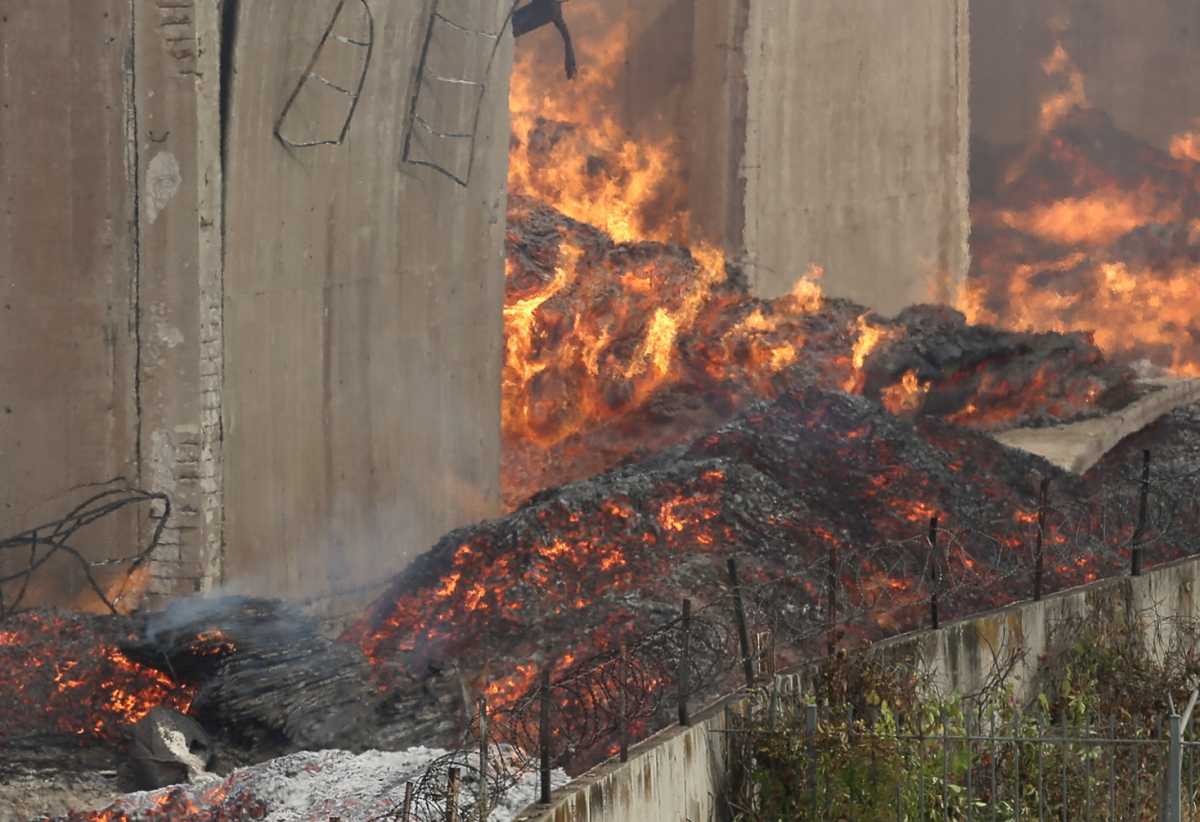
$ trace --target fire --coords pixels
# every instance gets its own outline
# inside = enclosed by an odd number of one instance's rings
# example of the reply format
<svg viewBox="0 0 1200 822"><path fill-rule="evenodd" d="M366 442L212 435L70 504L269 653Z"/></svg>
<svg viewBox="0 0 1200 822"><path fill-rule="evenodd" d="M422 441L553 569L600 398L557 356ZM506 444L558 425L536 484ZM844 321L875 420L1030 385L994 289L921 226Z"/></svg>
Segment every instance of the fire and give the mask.
<svg viewBox="0 0 1200 822"><path fill-rule="evenodd" d="M617 242L651 239L665 241L685 241L689 214L681 205L683 196L680 147L671 138L652 142L633 139L621 123L617 111L620 95L617 85L628 48L628 31L622 20L614 20L603 7L577 2L570 11L576 27L585 22L591 30L588 37L579 38L580 72L572 83L560 83L561 67L541 49L519 47L510 92L514 150L510 153L509 190L524 193L550 204L573 219L601 228Z"/></svg>
<svg viewBox="0 0 1200 822"><path fill-rule="evenodd" d="M884 406L892 413L898 416L913 414L919 409L924 397L930 389L930 383L920 381L915 371L909 370L903 376L900 382L883 390L881 394L881 400Z"/></svg>
<svg viewBox="0 0 1200 822"><path fill-rule="evenodd" d="M237 650L237 644L218 627L199 633L191 643L191 652L197 655L208 656L231 654Z"/></svg>
<svg viewBox="0 0 1200 822"><path fill-rule="evenodd" d="M880 345L896 336L896 332L876 324L872 321L869 312L858 317L856 324L857 337L853 349L851 358L853 370L844 383L842 388L849 393L860 393L865 381L864 367L868 358Z"/></svg>
<svg viewBox="0 0 1200 822"><path fill-rule="evenodd" d="M911 523L927 523L934 516L938 514L938 510L927 502L900 498L891 500L889 504L896 513Z"/></svg>
<svg viewBox="0 0 1200 822"><path fill-rule="evenodd" d="M1044 60L1042 66L1043 72L1049 77L1061 78L1063 82L1059 90L1046 96L1041 103L1039 124L1042 133L1046 134L1054 130L1071 110L1088 106L1084 75L1078 68L1061 42L1058 41L1049 57Z"/></svg>
<svg viewBox="0 0 1200 822"><path fill-rule="evenodd" d="M187 785L173 786L148 794L148 805L144 802L133 809L129 800L120 801L102 810L72 814L67 818L73 822L131 822L135 820L173 820L177 822L209 822L220 819L263 819L271 812L268 804L239 783L238 776L234 775L211 786Z"/></svg>
<svg viewBox="0 0 1200 822"><path fill-rule="evenodd" d="M1043 240L1063 246L1103 246L1111 243L1140 226L1173 221L1179 218L1178 206L1174 204L1160 204L1155 191L1147 186L1130 192L1109 186L1077 197L1068 197L1045 204L1037 204L1022 212L1006 210L998 212L997 216L1004 225Z"/></svg>
<svg viewBox="0 0 1200 822"><path fill-rule="evenodd" d="M1196 163L1200 162L1200 131L1193 131L1174 135L1170 143L1169 150L1172 157L1176 159Z"/></svg>
<svg viewBox="0 0 1200 822"><path fill-rule="evenodd" d="M1085 77L1060 41L1042 65L1054 88L1043 98L1037 130L1025 148L1009 161L1001 183L992 194L978 193L972 207L973 260L969 286L959 295L958 306L972 320L1018 329L1095 332L1095 341L1106 353L1130 361L1146 359L1181 376L1200 376L1200 265L1196 265L1197 161L1200 157L1200 132L1177 134L1164 152L1118 131L1106 115L1090 107Z"/></svg>
<svg viewBox="0 0 1200 822"><path fill-rule="evenodd" d="M673 389L702 385L729 396L734 406L753 398L774 396L774 376L804 361L809 340L807 326L824 303L818 281L822 271L814 267L798 278L793 292L773 301L755 300L733 279L719 250L703 245L691 249L647 243L619 245L599 230L570 221L529 199L514 194L510 207L502 425L508 500L514 504L550 482L525 476L541 469L545 455L645 407ZM563 479L573 479L609 466L588 461L598 455L581 458L580 473ZM843 380L850 367L848 356L838 377Z"/></svg>
<svg viewBox="0 0 1200 822"><path fill-rule="evenodd" d="M42 732L42 723L48 721L58 733L105 739L117 738L122 727L139 721L160 704L186 712L194 695L192 689L175 682L166 674L133 661L89 630L84 618L31 612L11 618L0 642L0 726L15 733L26 727L32 732Z"/></svg>
<svg viewBox="0 0 1200 822"><path fill-rule="evenodd" d="M555 535L543 540L532 534L524 545L492 544L484 534L449 550L451 568L430 585L399 594L384 613L351 629L345 637L358 643L373 662L386 686L389 660L400 659L417 666L423 654L444 653L482 631L529 619L551 621L593 608L599 600L618 601L622 594L663 573L661 550L702 552L717 544L710 523L719 516L725 477L720 470L709 470L653 505L653 515L647 516L643 503L613 497L582 513L552 505L538 510L538 530ZM538 671L524 660L502 677L479 685L491 705L500 707L525 693ZM597 637L581 637L578 658L590 654ZM573 664L571 650L556 660L556 671Z"/></svg>

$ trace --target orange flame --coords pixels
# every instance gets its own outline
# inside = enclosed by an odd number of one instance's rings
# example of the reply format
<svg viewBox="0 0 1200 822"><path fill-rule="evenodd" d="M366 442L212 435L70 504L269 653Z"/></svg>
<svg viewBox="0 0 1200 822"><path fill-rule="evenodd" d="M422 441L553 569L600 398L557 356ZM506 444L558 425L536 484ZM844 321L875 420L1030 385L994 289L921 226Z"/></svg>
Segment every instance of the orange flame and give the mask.
<svg viewBox="0 0 1200 822"><path fill-rule="evenodd" d="M920 382L915 371L910 370L903 375L900 382L883 390L881 394L882 404L893 414L899 416L915 413L920 407L923 399L930 389L930 382Z"/></svg>
<svg viewBox="0 0 1200 822"><path fill-rule="evenodd" d="M1174 245L1153 227L1177 228L1189 247L1200 238L1193 219L1196 163L1200 158L1200 132L1175 135L1168 155L1147 147L1140 155L1123 149L1109 158L1115 138L1098 133L1094 146L1080 130L1112 128L1104 117L1091 117L1084 76L1059 40L1042 68L1056 86L1042 101L1037 133L1009 169L995 202L977 201L972 208L976 239L971 283L958 295L957 305L970 320L1024 330L1094 332L1095 343L1108 354L1129 359L1148 358L1182 376L1200 376L1200 270L1187 246ZM1132 176L1124 166L1139 162L1138 174Z"/></svg>

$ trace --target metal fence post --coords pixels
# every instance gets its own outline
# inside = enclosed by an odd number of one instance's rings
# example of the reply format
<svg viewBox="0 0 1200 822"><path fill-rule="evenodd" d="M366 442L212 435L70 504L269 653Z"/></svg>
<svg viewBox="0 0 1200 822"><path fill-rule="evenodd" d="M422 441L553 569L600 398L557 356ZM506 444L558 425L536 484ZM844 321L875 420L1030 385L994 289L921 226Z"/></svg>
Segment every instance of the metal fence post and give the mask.
<svg viewBox="0 0 1200 822"><path fill-rule="evenodd" d="M415 787L413 782L407 781L405 786L401 817L402 822L411 822Z"/></svg>
<svg viewBox="0 0 1200 822"><path fill-rule="evenodd" d="M736 559L730 557L728 561L728 571L734 596L735 614L742 658L743 669L747 687L753 687L755 679L753 667L753 662L746 619L741 587L739 582Z"/></svg>
<svg viewBox="0 0 1200 822"><path fill-rule="evenodd" d="M1164 777L1164 803L1161 814L1162 822L1182 822L1182 717L1173 712L1168 718L1169 742L1167 768Z"/></svg>
<svg viewBox="0 0 1200 822"><path fill-rule="evenodd" d="M1141 544L1148 522L1148 502L1150 486L1151 458L1151 451L1147 448L1143 453L1143 469L1141 477L1138 521L1131 542L1131 576L1138 576L1142 575L1143 561L1143 550Z"/></svg>
<svg viewBox="0 0 1200 822"><path fill-rule="evenodd" d="M447 802L445 818L447 822L459 822L459 812L458 805L460 782L460 770L456 767L449 767L448 772L447 795Z"/></svg>
<svg viewBox="0 0 1200 822"><path fill-rule="evenodd" d="M627 645L622 641L619 648L618 667L618 708L619 758L621 762L628 762L628 747L629 743L628 720L627 693L628 667Z"/></svg>
<svg viewBox="0 0 1200 822"><path fill-rule="evenodd" d="M551 668L548 663L542 672L541 679L539 722L540 774L540 803L546 805L550 804L551 798L550 734L550 717L551 697L550 684Z"/></svg>
<svg viewBox="0 0 1200 822"><path fill-rule="evenodd" d="M938 542L938 535L939 517L935 514L931 519L928 539L930 548L930 571L932 591L930 601L930 607L931 627L935 630L939 629L940 625L939 603L941 583L941 573Z"/></svg>
<svg viewBox="0 0 1200 822"><path fill-rule="evenodd" d="M682 615L682 646L677 679L678 687L678 715L680 724L687 727L691 724L688 705L690 670L690 636L692 604L690 599L684 599Z"/></svg>
<svg viewBox="0 0 1200 822"><path fill-rule="evenodd" d="M1163 806L1160 817L1163 822L1182 822L1182 785L1183 735L1190 722L1200 694L1200 688L1193 691L1182 715L1177 714L1172 703L1172 711L1168 719L1169 743L1167 766L1163 787Z"/></svg>
<svg viewBox="0 0 1200 822"><path fill-rule="evenodd" d="M1034 601L1041 601L1043 594L1044 551L1048 498L1050 479L1045 477L1041 483L1039 497L1039 506L1037 520L1036 544L1034 560Z"/></svg>
<svg viewBox="0 0 1200 822"><path fill-rule="evenodd" d="M811 802L812 819L817 819L818 797L818 753L816 743L816 738L818 727L818 707L814 704L808 704L806 708L806 733L809 758L809 782Z"/></svg>
<svg viewBox="0 0 1200 822"><path fill-rule="evenodd" d="M479 758L480 762L478 808L478 816L479 822L487 822L489 814L488 753L489 719L486 698L480 697L477 701L480 727L479 736Z"/></svg>
<svg viewBox="0 0 1200 822"><path fill-rule="evenodd" d="M836 633L836 625L838 604L837 599L838 576L837 569L837 546L835 542L829 539L827 585L827 652L831 657L834 652L837 640Z"/></svg>

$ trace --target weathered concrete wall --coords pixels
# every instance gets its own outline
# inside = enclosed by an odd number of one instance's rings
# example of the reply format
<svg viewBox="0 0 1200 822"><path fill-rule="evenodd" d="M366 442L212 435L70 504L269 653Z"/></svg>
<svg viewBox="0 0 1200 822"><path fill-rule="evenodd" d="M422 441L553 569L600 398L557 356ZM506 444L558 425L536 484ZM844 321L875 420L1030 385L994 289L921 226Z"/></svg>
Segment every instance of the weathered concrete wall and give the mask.
<svg viewBox="0 0 1200 822"><path fill-rule="evenodd" d="M689 166L696 171L689 175L689 206L693 238L723 247L730 256L740 260L744 255L745 185L744 160L748 98L746 67L747 50L744 46L749 20L749 6L746 2L702 2L695 7L689 121L680 128L686 128Z"/></svg>
<svg viewBox="0 0 1200 822"><path fill-rule="evenodd" d="M1200 617L1200 559L1190 558L1152 570L1141 577L1114 578L1058 593L1038 602L1025 602L945 625L941 630L912 633L877 644L870 652L884 654L908 664L918 665L933 674L935 686L947 695L977 692L999 671L1007 673L1019 696L1029 699L1036 694L1039 656L1051 648L1055 625L1105 622L1139 629L1151 647L1164 648L1178 619ZM701 714L691 728L672 727L631 748L629 763L610 762L597 767L555 792L551 806L533 805L517 818L523 822L621 822L648 819L678 822L723 818L716 813L730 774L727 738L728 712L744 713L755 696L740 691ZM794 699L810 692L807 670L780 675L780 691Z"/></svg>
<svg viewBox="0 0 1200 822"><path fill-rule="evenodd" d="M424 84L415 75L435 0L395 6L368 0L236 3L205 0L71 4L0 0L0 156L4 359L0 371L0 533L8 534L61 515L93 484L117 476L172 497L173 516L153 565L150 591L164 596L201 589L223 580L266 593L316 595L390 575L447 529L498 510L499 386L510 35L498 33L509 7L500 0L437 0L443 18L485 33L474 36L442 21L430 40ZM155 524L142 512L101 522L78 547L97 559L128 552ZM59 603L73 599L81 579L55 572L45 597ZM222 22L240 82L223 88ZM223 525L229 499L231 563L223 565ZM487 83L477 123L480 87L439 81L439 76ZM357 99L351 130L340 134L349 99ZM337 144L303 148L276 138L302 143L313 135ZM415 117L433 129L404 140ZM236 169L227 189L221 175L226 153ZM225 228L229 227L229 288L224 281ZM438 132L478 131L473 144ZM359 96L354 72L372 58ZM292 95L309 69L317 79Z"/></svg>
<svg viewBox="0 0 1200 822"><path fill-rule="evenodd" d="M1040 101L1049 88L1041 63L1055 47L1053 26L1062 26L1061 41L1084 74L1090 103L1112 114L1118 126L1164 149L1173 134L1194 128L1194 119L1200 115L1200 87L1193 81L1200 71L1200 7L1188 0L1006 0L976 1L971 9L972 127L976 137L998 143L1020 143L1029 138L1036 126Z"/></svg>
<svg viewBox="0 0 1200 822"><path fill-rule="evenodd" d="M97 0L93 2L0 0L0 353L0 535L8 535L60 517L86 493L80 486L136 473L136 368L133 200L129 192L126 148L127 79L122 67L131 44L130 4L124 0ZM93 557L109 556L113 545L133 540L134 521L112 517L81 535L80 548ZM44 574L45 597L70 600L81 590L83 578L62 565Z"/></svg>
<svg viewBox="0 0 1200 822"><path fill-rule="evenodd" d="M1112 578L1055 594L1037 602L1026 602L952 623L937 631L921 632L896 638L876 646L879 652L916 660L934 675L935 682L945 694L968 694L983 688L998 669L1010 669L1009 679L1019 696L1036 696L1039 657L1052 647L1055 625L1114 623L1139 630L1151 648L1165 646L1179 620L1200 616L1200 559L1189 558L1151 570L1142 576Z"/></svg>
<svg viewBox="0 0 1200 822"><path fill-rule="evenodd" d="M607 0L603 5L604 13L624 21L623 32L629 47L617 83L620 118L637 138L653 139L665 136L685 137L681 132L691 112L693 33L694 18L703 4L693 0Z"/></svg>
<svg viewBox="0 0 1200 822"><path fill-rule="evenodd" d="M785 293L812 264L826 268L826 291L890 314L914 302L952 299L968 268L968 0L849 0L799 4L785 0L655 0L627 10L630 51L621 80L623 117L631 132L642 138L674 133L686 150L691 240L716 243L747 270L754 291L767 297Z"/></svg>
<svg viewBox="0 0 1200 822"><path fill-rule="evenodd" d="M219 411L205 419L201 406L219 396L219 385L201 374L202 351L219 362L219 330L202 330L201 311L219 308L219 229L215 212L220 183L217 115L218 1L131 4L109 0L83 4L6 0L0 4L0 188L4 192L0 270L5 298L0 333L2 410L0 421L0 534L8 535L60 516L113 477L171 495L175 510L151 569L150 591L165 595L199 588L219 538L217 470L204 462L219 440ZM146 509L106 518L82 533L75 546L93 560L130 555L155 526ZM38 574L33 599L88 606L81 575L66 562Z"/></svg>
<svg viewBox="0 0 1200 822"><path fill-rule="evenodd" d="M826 268L825 292L892 313L911 303L951 297L967 268L968 0L827 0L800 4L787 0L752 1L741 46L746 64L747 118L741 168L745 181L743 250L754 290L768 297L784 293L811 263Z"/></svg>
<svg viewBox="0 0 1200 822"><path fill-rule="evenodd" d="M594 769L555 792L550 806L532 806L516 818L518 822L628 822L635 819L659 822L697 822L723 818L722 792L730 770L729 735L723 732L729 727L728 710L741 710L746 696L736 695L718 703L697 716L691 726L670 728L631 748L628 763L613 761Z"/></svg>
<svg viewBox="0 0 1200 822"><path fill-rule="evenodd" d="M506 172L508 140L507 88L511 62L511 35L495 40L439 24L430 43L424 80L416 75L433 2L395 3L349 1L330 30L337 3L257 0L239 5L228 152L225 286L225 574L228 582L264 594L320 597L355 586L380 583L451 528L499 512L499 422ZM463 132L473 128L478 88L437 82L436 75L486 81L472 160L467 143L416 130L409 158L434 161L470 182L464 188L434 168L403 161L410 106L436 131ZM464 28L497 32L509 7L500 0L440 0L440 12ZM342 130L365 64L365 81L343 140ZM374 13L373 45L366 63L371 31L364 9ZM310 65L314 74L296 91Z"/></svg>

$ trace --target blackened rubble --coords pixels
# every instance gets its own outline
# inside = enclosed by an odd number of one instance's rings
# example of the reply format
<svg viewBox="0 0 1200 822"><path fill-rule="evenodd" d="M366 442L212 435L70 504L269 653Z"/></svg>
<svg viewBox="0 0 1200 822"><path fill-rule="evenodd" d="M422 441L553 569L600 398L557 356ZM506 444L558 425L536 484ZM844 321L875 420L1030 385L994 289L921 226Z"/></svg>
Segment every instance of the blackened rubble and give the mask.
<svg viewBox="0 0 1200 822"><path fill-rule="evenodd" d="M977 430L1047 425L1107 413L1127 405L1134 399L1135 387L1129 369L1108 362L1086 333L1029 333L1001 331L991 327L968 324L961 313L945 306L921 305L907 308L894 319L905 331L873 356L867 364L864 394L874 398L912 372L920 384L928 386L916 413L944 418Z"/></svg>
<svg viewBox="0 0 1200 822"><path fill-rule="evenodd" d="M273 755L330 748L363 749L380 696L370 685L366 660L357 648L321 637L316 621L283 602L249 597L222 597L210 599L174 601L163 611L140 615L133 620L135 639L121 643L119 648L132 660L171 673L176 680L196 689L189 712L211 730L242 749Z"/></svg>

